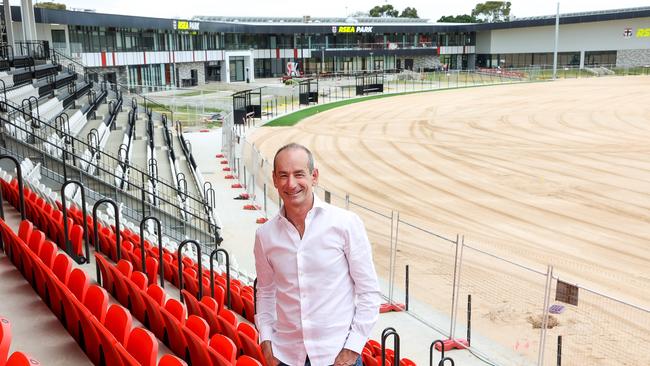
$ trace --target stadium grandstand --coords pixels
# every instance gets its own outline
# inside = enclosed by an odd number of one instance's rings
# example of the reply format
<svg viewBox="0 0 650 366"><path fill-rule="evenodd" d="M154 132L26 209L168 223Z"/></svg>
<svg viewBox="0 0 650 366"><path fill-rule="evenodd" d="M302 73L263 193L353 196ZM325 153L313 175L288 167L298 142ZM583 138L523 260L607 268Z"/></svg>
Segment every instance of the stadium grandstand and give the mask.
<svg viewBox="0 0 650 366"><path fill-rule="evenodd" d="M215 204L215 190L199 169L200 149L193 148L172 111L151 97L137 94L135 87L148 86L172 89L196 86L211 82L236 83L284 76L288 63L297 63L301 74L320 76L347 74L388 73L541 67L552 64L554 17L524 18L497 24L436 24L425 19L317 18L264 18L200 16L184 20L33 8L31 0L22 0L19 7L3 1L0 55L0 181L1 187L0 234L0 366L33 365L265 366L255 327L255 275L250 268L241 268L223 239L223 216L232 215ZM636 67L650 65L650 7L563 15L558 64L579 68ZM408 320L386 317L377 336L367 342L362 355L364 366L415 365L415 358L400 350L400 337L391 326ZM466 339L451 339L428 330L413 332L432 348L422 349L417 363L455 364L445 351L469 348L469 324ZM484 355L471 350L452 355L458 365L492 364ZM386 303L381 311L406 311L404 304ZM251 104L244 105L245 119L259 118ZM216 155L225 164L232 164L236 154ZM371 85L383 85L375 75Z"/></svg>

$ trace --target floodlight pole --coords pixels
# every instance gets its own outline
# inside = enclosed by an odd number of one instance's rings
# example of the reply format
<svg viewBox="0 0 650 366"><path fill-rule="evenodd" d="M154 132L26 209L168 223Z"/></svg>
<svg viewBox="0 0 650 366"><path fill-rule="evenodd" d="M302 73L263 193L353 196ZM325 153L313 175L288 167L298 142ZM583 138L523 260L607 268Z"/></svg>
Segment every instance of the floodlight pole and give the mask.
<svg viewBox="0 0 650 366"><path fill-rule="evenodd" d="M559 12L560 4L558 1L557 6L556 14L555 29L555 42L554 47L553 68L553 79L555 80L557 76L557 60L558 54L559 32L559 18L560 14Z"/></svg>

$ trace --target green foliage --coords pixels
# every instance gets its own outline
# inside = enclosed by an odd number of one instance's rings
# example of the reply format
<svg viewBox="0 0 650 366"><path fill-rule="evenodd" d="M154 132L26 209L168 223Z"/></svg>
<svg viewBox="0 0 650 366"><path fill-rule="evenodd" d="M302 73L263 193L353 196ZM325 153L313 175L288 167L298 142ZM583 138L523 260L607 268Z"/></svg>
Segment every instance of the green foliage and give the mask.
<svg viewBox="0 0 650 366"><path fill-rule="evenodd" d="M486 22L500 22L509 21L510 17L511 5L510 1L487 1L483 3L478 3L472 11L471 15Z"/></svg>
<svg viewBox="0 0 650 366"><path fill-rule="evenodd" d="M447 23L478 23L482 22L482 21L471 15L464 14L463 15L451 16L453 15L446 16L442 16L439 20L438 18L438 22Z"/></svg>
<svg viewBox="0 0 650 366"><path fill-rule="evenodd" d="M50 1L46 2L35 3L34 7L37 8L53 9L58 10L66 10L66 5L61 3L49 2Z"/></svg>
<svg viewBox="0 0 650 366"><path fill-rule="evenodd" d="M389 4L384 4L386 5L376 6L371 9L370 8L369 15L372 17L396 17L399 15L399 11L395 9L394 8L393 6Z"/></svg>
<svg viewBox="0 0 650 366"><path fill-rule="evenodd" d="M406 7L399 16L399 17L406 18L419 18L418 14L417 13L417 9L410 7Z"/></svg>

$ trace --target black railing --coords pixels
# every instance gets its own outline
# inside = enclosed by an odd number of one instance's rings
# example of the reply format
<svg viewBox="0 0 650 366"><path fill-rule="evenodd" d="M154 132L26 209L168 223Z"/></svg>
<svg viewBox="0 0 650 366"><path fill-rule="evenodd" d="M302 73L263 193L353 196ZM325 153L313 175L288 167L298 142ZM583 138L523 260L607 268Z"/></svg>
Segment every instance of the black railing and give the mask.
<svg viewBox="0 0 650 366"><path fill-rule="evenodd" d="M94 161L93 157L88 157L81 154L76 157L80 166L86 164L95 168L95 171L90 174L74 165L70 168L63 158L67 155L70 148L66 143L54 145L49 141L41 136L44 131L35 131L28 126L17 124L0 116L0 121L5 129L13 128L15 137L5 132L5 141L7 148L24 157L29 157L40 159L45 172L51 172L58 175L48 177L57 180L65 180L66 176L74 174L101 195L114 198L124 203L129 207L145 207L144 203L138 194L121 190L106 181L115 181L114 167L108 167L100 161ZM186 235L191 235L202 238L205 243L211 242L210 223L204 220L199 211L199 215L194 215L194 212L186 211L191 215L192 223L183 223L183 232L178 232L178 217L173 211L180 209L176 197L172 199L158 194L154 197L163 205L171 208L166 210L160 207L149 207L149 211L156 212L159 217L163 218L165 226L176 229L175 234L168 234L179 240ZM145 214L144 209L141 213L135 212L130 216L137 221ZM131 184L135 187L142 187L143 180L132 179ZM71 138L83 148L77 151L83 151L90 146ZM46 150L43 146L49 146L55 153ZM24 142L30 136L34 143ZM58 133L64 132L50 127Z"/></svg>

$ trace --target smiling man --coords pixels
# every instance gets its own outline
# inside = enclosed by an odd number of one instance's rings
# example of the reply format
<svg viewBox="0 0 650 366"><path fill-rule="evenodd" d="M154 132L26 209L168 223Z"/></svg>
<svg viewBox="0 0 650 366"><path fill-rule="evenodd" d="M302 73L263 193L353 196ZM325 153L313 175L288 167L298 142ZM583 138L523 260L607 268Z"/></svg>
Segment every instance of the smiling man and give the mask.
<svg viewBox="0 0 650 366"><path fill-rule="evenodd" d="M254 250L257 275L257 314L255 318L260 335L261 347L268 366L284 365L343 366L361 365L361 352L378 317L379 289L370 246L363 223L356 214L322 202L312 193L319 177L311 152L304 146L293 143L284 146L277 151L274 159L273 182L283 203L280 213L257 230Z"/></svg>

